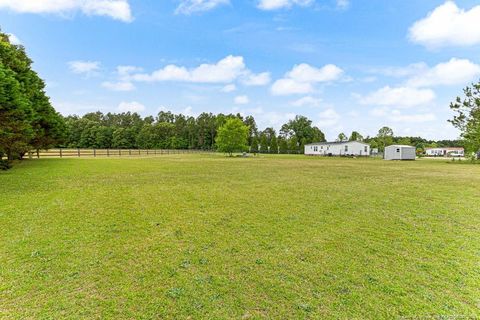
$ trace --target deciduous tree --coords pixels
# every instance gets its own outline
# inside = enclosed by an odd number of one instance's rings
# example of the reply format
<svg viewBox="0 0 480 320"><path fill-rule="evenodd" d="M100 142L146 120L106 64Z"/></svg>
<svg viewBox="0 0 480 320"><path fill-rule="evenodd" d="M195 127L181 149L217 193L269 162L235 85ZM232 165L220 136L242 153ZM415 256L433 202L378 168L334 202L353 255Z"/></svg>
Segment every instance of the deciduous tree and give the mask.
<svg viewBox="0 0 480 320"><path fill-rule="evenodd" d="M457 97L455 101L450 104L450 108L455 112L454 118L448 121L453 124L453 126L460 130L462 139L465 139L465 145L469 151L476 152L480 150L480 82L464 89L464 97Z"/></svg>
<svg viewBox="0 0 480 320"><path fill-rule="evenodd" d="M383 152L386 146L391 145L393 142L393 130L390 128L385 126L380 129L377 135L377 140L378 146L380 151Z"/></svg>
<svg viewBox="0 0 480 320"><path fill-rule="evenodd" d="M234 152L238 152L245 151L248 149L247 141L249 128L238 118L229 118L225 123L225 124L218 129L218 134L216 138L216 142L217 150L223 152L228 153L231 157Z"/></svg>

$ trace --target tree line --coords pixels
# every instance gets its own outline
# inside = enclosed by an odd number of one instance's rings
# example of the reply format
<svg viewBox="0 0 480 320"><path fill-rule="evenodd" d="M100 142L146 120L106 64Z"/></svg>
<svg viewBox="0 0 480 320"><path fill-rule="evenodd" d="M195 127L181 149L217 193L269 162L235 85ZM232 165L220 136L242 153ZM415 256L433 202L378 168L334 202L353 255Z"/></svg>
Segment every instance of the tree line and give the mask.
<svg viewBox="0 0 480 320"><path fill-rule="evenodd" d="M258 129L254 116L244 116L237 114L221 114L203 113L196 117L173 113L169 111L160 111L155 117L149 116L142 118L138 113L111 113L103 114L102 112L88 113L83 116L69 116L65 118L66 128L66 138L60 146L69 148L128 149L186 149L217 150L216 139L221 128L230 119L238 119L247 127L246 142L246 150L255 153L303 153L304 145L313 142L325 142L325 134L317 127L312 125L312 121L306 117L299 115L282 125L278 133L273 127L268 127L263 130ZM386 146L393 144L401 144L414 146L421 152L428 147L446 147L463 146L463 142L459 140L445 140L437 141L429 140L419 137L411 137L395 136L392 129L388 127L382 127L374 137L365 136L354 130L348 137L344 132L338 135L337 141L358 141L366 143L382 152Z"/></svg>
<svg viewBox="0 0 480 320"><path fill-rule="evenodd" d="M325 141L325 134L317 127L312 125L312 121L303 116L297 116L283 125L278 133L272 126L260 131L253 116L244 117L239 114L221 114L203 113L196 117L173 113L169 111L160 111L155 117L151 116L143 117L136 113L104 113L100 112L88 113L81 117L74 115L65 118L66 134L63 143L58 146L70 148L91 148L106 149L110 148L127 149L188 149L215 150L218 131L230 119L239 119L247 128L246 142L248 147L247 151L269 153L300 153L304 149L303 145L314 142Z"/></svg>

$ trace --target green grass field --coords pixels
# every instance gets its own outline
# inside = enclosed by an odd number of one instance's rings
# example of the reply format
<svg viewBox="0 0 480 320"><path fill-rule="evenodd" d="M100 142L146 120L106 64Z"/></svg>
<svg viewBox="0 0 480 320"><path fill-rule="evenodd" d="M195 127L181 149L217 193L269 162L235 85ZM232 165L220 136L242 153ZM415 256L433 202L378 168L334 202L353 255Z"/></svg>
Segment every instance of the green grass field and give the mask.
<svg viewBox="0 0 480 320"><path fill-rule="evenodd" d="M333 318L427 318L431 316L480 318L480 166L451 164L444 161L389 162L367 159L332 159L292 156L245 158L227 158L220 155L178 155L153 158L87 159L57 159L24 161L0 176L0 319L108 318L113 319L186 319Z"/></svg>

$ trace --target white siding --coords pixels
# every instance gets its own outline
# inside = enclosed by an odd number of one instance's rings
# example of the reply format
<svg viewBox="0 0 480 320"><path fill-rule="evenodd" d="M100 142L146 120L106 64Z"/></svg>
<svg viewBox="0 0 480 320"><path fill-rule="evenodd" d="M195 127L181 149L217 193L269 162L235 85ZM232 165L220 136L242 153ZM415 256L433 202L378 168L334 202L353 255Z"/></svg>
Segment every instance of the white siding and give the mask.
<svg viewBox="0 0 480 320"><path fill-rule="evenodd" d="M338 143L312 144L305 146L305 155L321 155L326 156L330 155L337 156L347 155L362 156L370 156L370 149L369 145L354 141L350 141L352 142Z"/></svg>
<svg viewBox="0 0 480 320"><path fill-rule="evenodd" d="M464 155L464 149L458 148L427 148L425 152L427 156L446 156L459 157L463 157Z"/></svg>

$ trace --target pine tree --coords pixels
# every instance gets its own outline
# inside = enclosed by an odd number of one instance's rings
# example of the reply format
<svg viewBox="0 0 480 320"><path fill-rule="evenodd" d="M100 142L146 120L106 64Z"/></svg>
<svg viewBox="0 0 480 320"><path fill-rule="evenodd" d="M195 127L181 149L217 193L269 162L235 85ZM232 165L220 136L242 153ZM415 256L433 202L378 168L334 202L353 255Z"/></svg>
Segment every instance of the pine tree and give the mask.
<svg viewBox="0 0 480 320"><path fill-rule="evenodd" d="M250 148L250 152L253 153L258 153L259 150L258 145L259 147L259 142L257 136L255 136L257 135L253 136Z"/></svg>
<svg viewBox="0 0 480 320"><path fill-rule="evenodd" d="M288 144L286 139L282 138L280 138L279 141L279 153L282 154L287 154L288 152Z"/></svg>
<svg viewBox="0 0 480 320"><path fill-rule="evenodd" d="M288 145L288 152L291 153L298 153L298 140L296 136L294 136L290 138Z"/></svg>
<svg viewBox="0 0 480 320"><path fill-rule="evenodd" d="M266 135L262 133L260 137L260 153L267 153L269 152L268 147L268 142L267 137Z"/></svg>
<svg viewBox="0 0 480 320"><path fill-rule="evenodd" d="M61 142L66 127L62 116L55 111L44 91L46 85L31 68L32 61L28 57L23 47L11 44L7 35L0 32L0 54L2 97L3 101L0 110L0 148L10 158L21 158L29 149L49 148Z"/></svg>
<svg viewBox="0 0 480 320"><path fill-rule="evenodd" d="M271 138L270 145L270 150L269 148L270 153L274 154L278 154L278 148L277 139L275 135L274 134Z"/></svg>
<svg viewBox="0 0 480 320"><path fill-rule="evenodd" d="M26 98L22 93L20 83L15 79L15 75L13 71L6 69L2 63L0 63L0 154L5 154L10 161L16 158L28 151L28 144L34 133L31 125L32 119L32 110L31 106Z"/></svg>

